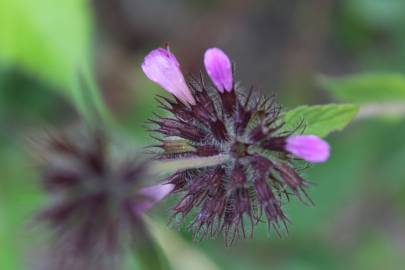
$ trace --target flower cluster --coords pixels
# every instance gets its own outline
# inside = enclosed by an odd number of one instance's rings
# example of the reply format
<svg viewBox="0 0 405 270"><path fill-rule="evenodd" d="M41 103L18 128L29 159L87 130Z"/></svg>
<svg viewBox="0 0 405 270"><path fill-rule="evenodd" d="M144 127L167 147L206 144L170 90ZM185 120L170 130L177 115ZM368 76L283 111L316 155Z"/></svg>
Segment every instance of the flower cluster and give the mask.
<svg viewBox="0 0 405 270"><path fill-rule="evenodd" d="M109 148L111 144L107 136L99 130L94 130L90 132L79 132L75 130L70 133L63 133L46 136L42 149L45 159L41 165L42 177L42 187L49 192L53 199L49 207L40 213L40 218L48 223L55 233L54 243L51 247L51 269L115 269L119 260L119 256L132 237L142 226L142 214L169 193L174 185L159 185L144 187L144 180L148 179L145 163L130 158L120 161L113 158Z"/></svg>
<svg viewBox="0 0 405 270"><path fill-rule="evenodd" d="M296 130L285 129L282 109L273 98L266 98L253 90L245 92L235 83L231 61L223 51L217 48L208 49L203 57L206 71L213 84L207 83L203 77L187 82L181 72L179 63L174 55L167 49L159 48L148 54L145 58L142 68L147 77L162 87L173 95L173 99L159 97L160 105L173 115L170 117L159 117L151 121L157 126L153 130L159 134L159 147L164 150L157 152L157 158L161 160L185 157L227 157L225 162L214 166L178 171L168 178L167 183L174 185L173 193L182 193L181 199L173 208L174 216L181 220L192 215L190 225L196 238L213 237L223 234L227 244L233 243L235 239L245 238L249 229L251 235L255 226L265 215L269 228L273 227L278 231L280 225L286 228L288 220L282 209L282 202L293 194L303 201L308 200L305 190L309 183L300 176L297 159L312 163L321 163L329 158L329 145L317 136L311 135L296 135Z"/></svg>

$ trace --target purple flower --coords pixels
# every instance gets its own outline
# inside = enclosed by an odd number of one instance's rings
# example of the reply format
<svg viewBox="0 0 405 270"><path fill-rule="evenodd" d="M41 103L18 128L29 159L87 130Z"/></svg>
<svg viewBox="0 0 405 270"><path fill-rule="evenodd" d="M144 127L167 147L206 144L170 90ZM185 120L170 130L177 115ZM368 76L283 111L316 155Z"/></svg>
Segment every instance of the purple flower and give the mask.
<svg viewBox="0 0 405 270"><path fill-rule="evenodd" d="M179 171L169 177L166 182L174 185L173 193L179 193L181 198L173 208L174 216L180 221L191 215L193 219L189 225L193 230L195 238L215 237L223 234L227 245L231 244L236 240L251 236L256 224L266 218L269 228L274 228L278 233L280 229L287 229L288 219L283 210L283 202L287 202L291 196L295 196L305 203L312 203L305 190L310 185L300 174L302 162L297 162L297 158L314 163L325 161L329 155L329 145L314 135L299 136L295 135L296 129L288 130L284 128L284 117L281 108L274 99L262 96L253 89L246 94L240 89L234 87L229 59L218 49L209 49L205 55L205 65L215 87L208 87L203 80L190 82L190 87L195 98L195 106L189 107L178 101L165 98L160 99L161 107L172 113L172 117L159 117L151 121L156 127L152 130L160 135L157 155L157 159L173 159L189 157L212 157L218 155L229 155L229 160L225 163L209 167ZM250 233L245 230L250 227Z"/></svg>
<svg viewBox="0 0 405 270"><path fill-rule="evenodd" d="M291 153L300 158L312 163L320 163L324 162L329 158L330 150L328 143L316 136L312 135L301 135L299 136L291 136L287 138L285 147L287 151Z"/></svg>
<svg viewBox="0 0 405 270"><path fill-rule="evenodd" d="M218 90L222 93L225 91L231 92L233 88L233 80L232 67L231 62L227 55L220 49L216 48L211 48L206 51L204 57L204 64L207 72L212 81Z"/></svg>
<svg viewBox="0 0 405 270"><path fill-rule="evenodd" d="M152 51L146 56L142 65L142 68L145 74L149 79L158 84L163 88L175 96L184 103L193 105L195 104L195 100L190 91L186 83L183 75L180 69L180 65L176 58L168 49L159 48Z"/></svg>
<svg viewBox="0 0 405 270"><path fill-rule="evenodd" d="M139 162L132 158L128 158L116 160L109 150L111 142L102 131L82 132L75 130L69 133L56 134L45 138L43 152L45 159L41 167L42 177L42 185L53 199L47 208L40 213L39 218L47 224L55 232L55 238L51 245L52 253L50 260L55 265L55 269L99 270L108 269L116 269L117 258L128 244L128 240L137 232L144 230L142 226L144 213L162 199L173 189L174 185L168 184L160 184L144 188L144 179L152 178L147 172L147 163Z"/></svg>

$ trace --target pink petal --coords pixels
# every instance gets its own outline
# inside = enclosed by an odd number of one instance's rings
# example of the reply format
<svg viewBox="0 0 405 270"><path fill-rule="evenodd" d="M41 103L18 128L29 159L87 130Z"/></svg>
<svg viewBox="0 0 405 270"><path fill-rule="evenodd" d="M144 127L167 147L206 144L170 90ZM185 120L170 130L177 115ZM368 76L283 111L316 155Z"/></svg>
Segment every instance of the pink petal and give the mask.
<svg viewBox="0 0 405 270"><path fill-rule="evenodd" d="M231 62L227 55L221 50L217 48L211 48L206 51L204 57L204 64L207 72L209 76L218 90L222 93L225 91L231 92L233 88L233 80L232 67Z"/></svg>
<svg viewBox="0 0 405 270"><path fill-rule="evenodd" d="M159 48L152 51L145 57L142 65L142 69L145 74L149 79L158 84L163 88L175 96L183 102L187 104L195 105L195 100L190 91L186 83L183 75L180 69L180 65L176 58L168 49Z"/></svg>
<svg viewBox="0 0 405 270"><path fill-rule="evenodd" d="M174 186L173 184L172 184L163 183L152 186L143 188L138 192L138 196L142 198L141 200L134 205L134 211L139 214L141 214L153 207L154 205L163 199L173 190Z"/></svg>
<svg viewBox="0 0 405 270"><path fill-rule="evenodd" d="M330 147L328 143L320 138L314 135L298 135L294 136L287 137L286 144L286 150L291 153L298 157L303 159L309 162L316 163L321 163L326 161L329 157L330 151Z"/></svg>

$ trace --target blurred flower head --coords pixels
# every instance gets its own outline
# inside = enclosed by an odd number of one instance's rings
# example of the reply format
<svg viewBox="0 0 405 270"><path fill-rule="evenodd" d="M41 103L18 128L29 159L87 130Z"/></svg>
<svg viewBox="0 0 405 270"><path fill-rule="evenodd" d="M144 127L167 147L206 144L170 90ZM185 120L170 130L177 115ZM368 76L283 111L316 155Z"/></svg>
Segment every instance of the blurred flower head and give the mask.
<svg viewBox="0 0 405 270"><path fill-rule="evenodd" d="M229 156L228 161L215 166L179 171L170 176L167 181L175 186L173 192L182 194L180 201L173 207L174 217L181 221L188 216L192 216L192 220L189 224L196 238L215 237L223 233L226 244L231 244L236 240L253 234L254 226L265 218L269 227L273 227L278 233L280 226L287 229L288 219L282 208L284 202L288 201L291 195L296 195L302 202L311 202L304 191L309 183L298 174L304 161L315 163L327 161L329 154L329 144L314 135L297 135L300 125L294 130L289 130L284 127L283 113L280 105L275 102L274 98L268 98L261 95L253 89L246 92L235 83L229 58L222 50L215 48L206 51L204 58L205 67L213 85L208 84L203 77L189 81L186 86L193 102L185 102L182 91L175 91L160 83L165 89L174 95L174 100L163 97L159 99L161 106L173 115L170 117L159 117L150 121L157 126L153 130L160 135L160 150L157 155L157 159L175 159L181 157L213 157L219 155ZM183 82L183 75L179 72L177 64L170 67L158 57L149 56L163 54L164 49L158 49L151 52L145 59L143 66L153 66L155 70L165 70L165 79L169 78L174 82ZM150 71L144 69L146 75L150 78ZM174 59L174 55L166 58Z"/></svg>
<svg viewBox="0 0 405 270"><path fill-rule="evenodd" d="M140 162L133 158L116 160L111 153L111 143L108 137L100 130L94 130L86 132L80 132L76 130L71 132L49 135L44 142L43 154L45 159L41 166L42 176L42 186L51 196L52 200L47 208L41 212L39 216L41 220L47 223L54 232L54 242L51 248L52 269L116 269L120 256L130 241L137 241L132 236L138 230L142 228L142 215L156 203L165 197L172 189L172 185L157 185L145 187L145 180L149 180L145 162Z"/></svg>

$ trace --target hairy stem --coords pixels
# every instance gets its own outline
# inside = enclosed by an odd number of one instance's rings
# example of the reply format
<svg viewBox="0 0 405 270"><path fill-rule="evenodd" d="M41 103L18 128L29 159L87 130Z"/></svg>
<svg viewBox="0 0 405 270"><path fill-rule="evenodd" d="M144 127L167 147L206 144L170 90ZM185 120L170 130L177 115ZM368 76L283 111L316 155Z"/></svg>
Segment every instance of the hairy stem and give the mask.
<svg viewBox="0 0 405 270"><path fill-rule="evenodd" d="M150 171L156 174L167 172L204 167L219 165L229 160L230 156L226 154L220 154L215 156L209 157L194 157L186 158L171 160L162 160L153 162L150 166Z"/></svg>
<svg viewBox="0 0 405 270"><path fill-rule="evenodd" d="M401 116L405 115L405 103L401 102L388 102L384 103L375 103L365 104L361 106L358 114L355 120L359 120L372 117L385 116Z"/></svg>

